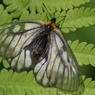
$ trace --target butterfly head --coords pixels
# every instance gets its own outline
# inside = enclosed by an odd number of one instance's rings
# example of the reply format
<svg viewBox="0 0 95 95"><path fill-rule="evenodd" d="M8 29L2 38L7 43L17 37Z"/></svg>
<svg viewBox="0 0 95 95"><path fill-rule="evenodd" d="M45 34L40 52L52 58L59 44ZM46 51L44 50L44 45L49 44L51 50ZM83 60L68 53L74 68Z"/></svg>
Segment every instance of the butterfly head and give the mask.
<svg viewBox="0 0 95 95"><path fill-rule="evenodd" d="M50 21L53 23L57 22L56 21L56 18L52 18Z"/></svg>

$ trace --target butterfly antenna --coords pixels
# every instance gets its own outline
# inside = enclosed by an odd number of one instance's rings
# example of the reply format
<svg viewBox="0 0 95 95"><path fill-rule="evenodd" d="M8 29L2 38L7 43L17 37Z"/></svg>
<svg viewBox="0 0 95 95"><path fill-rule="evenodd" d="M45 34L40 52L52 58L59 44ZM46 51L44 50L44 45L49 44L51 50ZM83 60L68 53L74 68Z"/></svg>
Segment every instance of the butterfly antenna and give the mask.
<svg viewBox="0 0 95 95"><path fill-rule="evenodd" d="M49 19L48 14L52 19L52 16L48 10L44 3L42 3L45 9L46 9L47 19L48 21Z"/></svg>
<svg viewBox="0 0 95 95"><path fill-rule="evenodd" d="M60 21L56 23L56 27L62 20L64 24L64 20L66 16L58 16L60 17L55 17L58 18L63 17ZM63 27L66 28L75 28L73 27Z"/></svg>
<svg viewBox="0 0 95 95"><path fill-rule="evenodd" d="M60 17L55 17L58 18L63 17L60 21L55 24L57 25L62 21L64 20L66 16L58 16Z"/></svg>

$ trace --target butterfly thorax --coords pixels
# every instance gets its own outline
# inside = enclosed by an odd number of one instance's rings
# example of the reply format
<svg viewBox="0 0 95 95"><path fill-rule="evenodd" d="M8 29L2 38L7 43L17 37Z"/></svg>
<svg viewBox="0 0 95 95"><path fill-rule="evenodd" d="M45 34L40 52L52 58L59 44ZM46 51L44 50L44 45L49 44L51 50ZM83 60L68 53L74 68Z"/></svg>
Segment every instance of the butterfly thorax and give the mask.
<svg viewBox="0 0 95 95"><path fill-rule="evenodd" d="M54 18L52 19L48 22L47 21L46 25L51 27L52 29L56 28L55 21L57 20Z"/></svg>
<svg viewBox="0 0 95 95"><path fill-rule="evenodd" d="M44 30L40 33L38 33L40 34L36 36L31 43L27 45L24 49L30 50L33 54L34 57L38 57L43 53L47 43L48 43L48 39L50 35L50 32ZM48 26L44 26L47 28L48 30ZM51 27L50 30L51 32Z"/></svg>

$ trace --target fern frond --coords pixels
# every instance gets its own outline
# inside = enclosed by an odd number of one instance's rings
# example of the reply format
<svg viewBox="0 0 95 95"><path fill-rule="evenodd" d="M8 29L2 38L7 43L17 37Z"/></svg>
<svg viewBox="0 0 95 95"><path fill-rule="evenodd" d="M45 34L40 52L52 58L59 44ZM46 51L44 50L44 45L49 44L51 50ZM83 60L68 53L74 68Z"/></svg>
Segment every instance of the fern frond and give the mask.
<svg viewBox="0 0 95 95"><path fill-rule="evenodd" d="M82 64L86 65L91 64L93 66L95 66L95 48L93 44L88 44L85 42L83 42L79 43L79 40L77 40L73 42L69 41L68 42L71 48L75 55L79 65L84 65Z"/></svg>
<svg viewBox="0 0 95 95"><path fill-rule="evenodd" d="M14 17L15 18L20 16L23 11L27 10L31 1L32 0L3 0L4 4L6 4L7 5L6 9L9 13L10 11L13 18Z"/></svg>
<svg viewBox="0 0 95 95"><path fill-rule="evenodd" d="M79 9L77 8L73 9L75 10L69 10L66 14L66 11L58 12L54 12L50 11L50 13L52 16L53 17L59 17L61 18L57 18L57 21L55 22L62 21L59 23L59 27L62 32L67 33L71 31L75 31L77 28L86 27L87 27L94 24L95 22L95 9L92 9L92 10L89 8L83 8L83 7ZM27 20L28 18L28 20L32 19L33 20L41 20L46 22L50 20L51 19L47 20L47 14L48 13L44 12L40 14L41 13L36 14L36 12L34 12L30 14L29 13L28 11L24 11L21 16L20 19L21 20ZM65 20L61 20L64 18L60 17L60 16L67 16L63 19Z"/></svg>
<svg viewBox="0 0 95 95"><path fill-rule="evenodd" d="M80 9L76 8L73 10L69 10L66 15L66 17L61 26L60 27L62 31L68 33L70 31L74 31L77 29L75 28L87 27L94 24L95 22L95 9L90 10L92 9L89 8L86 8L82 7Z"/></svg>
<svg viewBox="0 0 95 95"><path fill-rule="evenodd" d="M53 10L58 11L64 10L71 9L75 6L76 7L77 6L81 6L79 5L84 4L90 2L90 0L62 0L58 1L60 0L53 1L55 0L39 0L41 1L37 0L32 0L31 4L30 5L30 9L33 13L34 12L37 10L39 12L43 12L43 8L42 4L43 2L50 11L55 11Z"/></svg>
<svg viewBox="0 0 95 95"><path fill-rule="evenodd" d="M59 8L57 8L57 5L56 4L58 4L59 6L62 6L60 5L61 3L59 4L59 3L54 3L56 7L55 7L56 9L53 8L50 8L50 5L51 7L54 7L54 6L51 5L51 4L54 4L52 3L50 4L49 2L48 3L46 3L47 1L45 1L45 3L47 7L47 9L53 9L53 11L49 11L52 16L52 17L59 17L59 16L63 16L66 15L66 18L60 24L59 28L60 28L60 29L62 32L68 33L69 31L75 31L76 30L76 28L80 28L84 26L88 27L89 25L93 25L95 23L95 20L94 19L95 19L95 9L92 9L92 10L90 8L87 8L86 9L82 7L82 8L79 9L78 8L76 8L74 10L72 9L68 11L68 12L66 13L66 11L58 12ZM32 20L35 19L35 20L43 20L43 21L48 21L46 20L46 16L47 16L46 11L45 12L42 12L44 8L43 8L42 1L38 3L36 2L34 3L34 1L33 0L31 1L31 0L28 0L26 1L24 0L24 1L22 1L22 3L21 3L21 0L14 0L14 1L11 1L11 0L7 1L7 0L4 0L4 3L9 6L6 8L7 10L8 11L11 12L11 13L13 17L17 18L16 17L19 17L21 15L21 19L20 20L26 20L27 19L28 20L32 19ZM73 5L72 1L75 3L74 0L70 0L70 1L64 1L64 3L61 4L65 4L65 3L69 5L69 4L72 4ZM29 15L29 11L27 10L29 7L30 6L30 9L32 10L31 14ZM37 11L37 9L39 10L40 13L37 14L36 11ZM78 3L81 2L81 3L84 3L82 2L83 0L79 1ZM90 2L88 0L85 0L85 2ZM62 7L60 7L60 10L62 10ZM61 1L60 2L63 2L63 0ZM57 12L54 11L55 9ZM57 11L56 9L58 9ZM41 3L41 4L38 4ZM62 18L59 18L62 19ZM49 0L51 2L50 0ZM63 6L64 7L64 5ZM31 7L33 7L31 8ZM77 1L77 0L76 0ZM57 2L57 1L56 1ZM59 2L59 1L58 1ZM44 2L43 3L44 3ZM48 5L47 5L48 4ZM38 7L38 8L37 8ZM42 13L41 13L42 12Z"/></svg>
<svg viewBox="0 0 95 95"><path fill-rule="evenodd" d="M84 87L84 93L83 91L82 95L94 95L95 93L95 81L92 81L92 78L89 78L85 79L83 83Z"/></svg>
<svg viewBox="0 0 95 95"><path fill-rule="evenodd" d="M0 67L3 68L9 68L10 66L6 59L6 58L0 56Z"/></svg>
<svg viewBox="0 0 95 95"><path fill-rule="evenodd" d="M11 15L8 14L6 10L5 11L3 5L0 4L0 24L11 22L12 18Z"/></svg>
<svg viewBox="0 0 95 95"><path fill-rule="evenodd" d="M25 11L29 9L27 8L29 8L31 12L36 12L37 10L38 13L42 13L44 9L42 3L44 3L49 10L52 11L59 11L64 10L71 9L75 6L76 7L77 6L81 6L79 5L84 4L90 2L90 0L79 0L81 1L77 0L59 0L61 1L57 0L56 1L55 3L54 0L39 0L41 1L37 0L3 0L4 4L7 5L7 8L6 8L8 12L11 12L13 17L15 18L20 16L24 10Z"/></svg>
<svg viewBox="0 0 95 95"><path fill-rule="evenodd" d="M0 76L0 95L31 95L31 92L34 95L40 95L38 94L45 95L80 95L80 94L82 95L94 95L95 91L94 92L95 86L95 81L91 81L93 80L90 78L85 79L84 75L83 77L80 77L81 81L80 87L78 91L69 93L70 92L65 92L56 88L50 87L43 87L37 84L34 78L33 72L31 70L28 74L26 71L21 73L13 72L12 70L8 71L4 69L2 71L1 69ZM89 94L89 91L91 91L91 93ZM83 89L84 87L84 91ZM85 94L86 93L88 94Z"/></svg>

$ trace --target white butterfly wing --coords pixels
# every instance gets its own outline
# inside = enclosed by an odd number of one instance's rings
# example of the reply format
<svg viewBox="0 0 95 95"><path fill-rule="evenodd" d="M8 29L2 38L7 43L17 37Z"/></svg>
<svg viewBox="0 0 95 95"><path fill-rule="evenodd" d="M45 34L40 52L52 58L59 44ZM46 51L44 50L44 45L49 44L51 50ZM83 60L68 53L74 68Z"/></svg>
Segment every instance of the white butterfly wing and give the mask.
<svg viewBox="0 0 95 95"><path fill-rule="evenodd" d="M32 58L30 58L30 50L25 50L24 47L28 45L36 36L39 32L40 31L36 31L42 26L40 25L44 25L44 23L39 21L17 21L19 22L15 22L6 24L0 26L0 56L4 56L4 57L8 58L8 60L12 68L18 71L23 70L21 69L29 68L32 64Z"/></svg>
<svg viewBox="0 0 95 95"><path fill-rule="evenodd" d="M48 38L48 43L43 54L42 55L39 59L37 64L34 69L34 72L37 82L43 86L56 86L58 88L69 91L76 91L78 89L79 85L79 79L78 72L75 61L74 60L71 53L70 54L70 50L62 35L58 32L60 31L54 29L51 33L49 40Z"/></svg>

